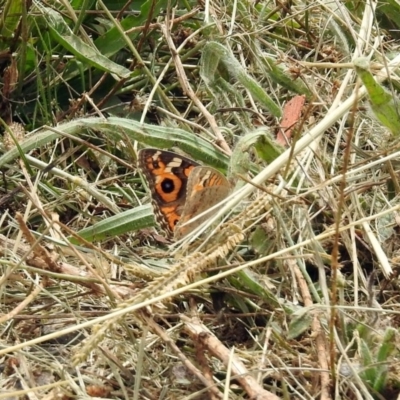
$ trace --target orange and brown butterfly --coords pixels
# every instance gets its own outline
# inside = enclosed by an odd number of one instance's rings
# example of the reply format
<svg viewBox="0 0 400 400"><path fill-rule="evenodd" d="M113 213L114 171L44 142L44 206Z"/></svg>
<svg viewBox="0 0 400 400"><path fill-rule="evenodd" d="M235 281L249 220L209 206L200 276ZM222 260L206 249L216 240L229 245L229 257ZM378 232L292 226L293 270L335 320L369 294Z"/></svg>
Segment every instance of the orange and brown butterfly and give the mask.
<svg viewBox="0 0 400 400"><path fill-rule="evenodd" d="M192 222L187 222L220 202L230 194L231 186L223 174L211 167L203 166L188 158L172 152L149 148L138 151L138 166L146 178L151 192L154 211L156 220L169 237L173 237L177 240L189 234L212 215L213 210Z"/></svg>

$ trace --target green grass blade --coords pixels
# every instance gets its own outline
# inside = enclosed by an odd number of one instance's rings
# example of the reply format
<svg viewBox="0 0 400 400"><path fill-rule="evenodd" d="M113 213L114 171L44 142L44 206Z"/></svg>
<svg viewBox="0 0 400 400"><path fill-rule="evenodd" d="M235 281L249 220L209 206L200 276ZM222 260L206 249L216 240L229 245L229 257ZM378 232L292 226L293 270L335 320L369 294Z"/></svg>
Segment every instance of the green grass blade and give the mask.
<svg viewBox="0 0 400 400"><path fill-rule="evenodd" d="M130 210L128 210L101 221L89 227L77 232L77 234L89 242L100 241L133 231L156 225L155 224L154 215L151 205L143 205ZM70 238L70 242L77 244L80 242L75 238Z"/></svg>

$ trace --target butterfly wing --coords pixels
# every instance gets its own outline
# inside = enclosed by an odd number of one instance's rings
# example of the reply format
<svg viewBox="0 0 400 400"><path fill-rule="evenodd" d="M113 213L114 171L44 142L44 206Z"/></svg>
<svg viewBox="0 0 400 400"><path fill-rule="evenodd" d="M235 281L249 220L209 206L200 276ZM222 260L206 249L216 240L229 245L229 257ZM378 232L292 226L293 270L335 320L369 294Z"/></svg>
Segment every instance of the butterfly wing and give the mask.
<svg viewBox="0 0 400 400"><path fill-rule="evenodd" d="M215 209L205 212L228 196L231 190L231 186L225 176L221 173L213 168L204 166L197 166L190 173L187 185L186 203L181 214L181 217L175 228L174 238L178 240L187 235L199 226L218 210ZM189 221L203 213L201 217L192 222Z"/></svg>
<svg viewBox="0 0 400 400"><path fill-rule="evenodd" d="M168 236L172 236L176 226L180 219L186 203L188 179L191 173L199 164L190 159L172 152L164 151L156 149L146 148L138 152L138 166L147 180L152 196L152 203L157 221Z"/></svg>

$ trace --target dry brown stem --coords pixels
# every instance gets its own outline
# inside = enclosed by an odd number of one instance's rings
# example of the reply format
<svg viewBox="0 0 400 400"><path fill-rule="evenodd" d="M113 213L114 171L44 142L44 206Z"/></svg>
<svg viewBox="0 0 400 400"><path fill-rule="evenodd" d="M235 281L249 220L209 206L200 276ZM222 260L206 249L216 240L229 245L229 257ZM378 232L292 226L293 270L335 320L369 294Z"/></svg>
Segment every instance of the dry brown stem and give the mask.
<svg viewBox="0 0 400 400"><path fill-rule="evenodd" d="M328 361L328 353L326 349L325 335L317 315L315 315L311 325L313 333L312 337L315 337L317 354L319 365L321 369L320 375L321 387L321 400L327 400L331 399L329 388L330 386L330 379ZM296 260L287 260L287 263L290 263L298 282L303 299L305 307L310 307L313 305L312 298L305 280L297 265Z"/></svg>
<svg viewBox="0 0 400 400"><path fill-rule="evenodd" d="M213 397L217 399L222 399L222 395L215 386L215 384L212 379L208 376L203 375L201 371L196 367L193 364L181 351L178 346L174 343L168 334L151 318L145 315L145 313L141 313L141 316L145 321L148 327L164 341L175 353L188 370L202 382Z"/></svg>
<svg viewBox="0 0 400 400"><path fill-rule="evenodd" d="M198 341L200 340L204 347L206 349L214 356L221 360L228 369L229 362L231 363L232 371L235 378L246 392L251 399L258 400L279 400L279 397L263 388L251 375L243 363L235 356L231 357L229 349L225 346L199 321L195 319L190 319L182 314L181 318L185 323L185 329L192 338L193 340Z"/></svg>
<svg viewBox="0 0 400 400"><path fill-rule="evenodd" d="M185 70L181 61L179 57L179 54L171 37L169 28L165 25L160 25L161 28L169 47L174 61L177 72L177 76L183 89L186 94L194 103L199 109L207 120L209 124L215 135L217 145L224 150L227 154L231 154L232 152L229 146L225 140L216 121L214 116L210 113L197 96L189 83Z"/></svg>

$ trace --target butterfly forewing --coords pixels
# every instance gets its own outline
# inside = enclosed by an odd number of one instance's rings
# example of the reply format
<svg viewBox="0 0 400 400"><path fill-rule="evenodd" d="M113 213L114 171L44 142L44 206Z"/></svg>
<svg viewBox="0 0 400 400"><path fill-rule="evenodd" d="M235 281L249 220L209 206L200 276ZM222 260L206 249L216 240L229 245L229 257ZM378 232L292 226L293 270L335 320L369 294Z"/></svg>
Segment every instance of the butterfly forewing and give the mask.
<svg viewBox="0 0 400 400"><path fill-rule="evenodd" d="M138 165L147 180L152 196L152 204L154 209L156 220L167 235L171 237L185 207L186 200L188 179L193 169L200 164L190 159L172 152L164 151L156 149L142 149L138 155Z"/></svg>

